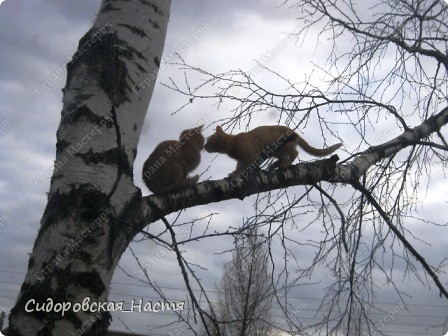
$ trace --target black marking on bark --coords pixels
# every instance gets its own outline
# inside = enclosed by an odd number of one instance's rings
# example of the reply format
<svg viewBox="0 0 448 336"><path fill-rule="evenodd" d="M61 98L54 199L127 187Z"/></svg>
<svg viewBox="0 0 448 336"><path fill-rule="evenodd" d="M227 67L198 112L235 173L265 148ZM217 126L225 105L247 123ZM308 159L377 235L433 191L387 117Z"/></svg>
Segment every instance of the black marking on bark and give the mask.
<svg viewBox="0 0 448 336"><path fill-rule="evenodd" d="M137 124L134 124L133 129L135 132L137 129Z"/></svg>
<svg viewBox="0 0 448 336"><path fill-rule="evenodd" d="M316 183L317 179L315 175L319 172L317 172L313 169L306 169L305 172L306 179L306 183L311 184L312 184Z"/></svg>
<svg viewBox="0 0 448 336"><path fill-rule="evenodd" d="M158 23L154 21L150 20L149 21L154 29L160 29L160 27Z"/></svg>
<svg viewBox="0 0 448 336"><path fill-rule="evenodd" d="M142 223L144 220L144 216L142 212L142 205L143 199L142 194L139 188L136 193L131 197L129 201L124 207L125 210L117 220L123 230L125 230L128 241L130 242L135 235L136 235L138 231L138 227L139 226L135 227L135 223Z"/></svg>
<svg viewBox="0 0 448 336"><path fill-rule="evenodd" d="M110 11L120 11L121 9L117 7L114 7L113 5L109 3L110 4L108 4L103 8L103 12Z"/></svg>
<svg viewBox="0 0 448 336"><path fill-rule="evenodd" d="M70 277L70 283L71 283L77 286L81 286L87 289L93 293L98 298L106 289L106 288L98 272L95 268L93 271L77 272L71 272Z"/></svg>
<svg viewBox="0 0 448 336"><path fill-rule="evenodd" d="M242 200L255 190L256 190L257 187L259 183L254 175L255 178L253 178L245 179L241 186L236 188L236 194L238 198L238 199ZM257 172L261 172L261 169L257 169ZM253 173L251 174L255 174L257 173Z"/></svg>
<svg viewBox="0 0 448 336"><path fill-rule="evenodd" d="M72 144L64 140L61 140L56 143L56 154L57 156L62 153L63 153L65 149L71 145Z"/></svg>
<svg viewBox="0 0 448 336"><path fill-rule="evenodd" d="M128 59L137 58L144 59L143 55L123 41L119 39L116 32L96 36L97 30L92 29L80 39L78 50L74 55L72 61L67 64L67 83L69 83L78 69L87 66L87 73L98 80L99 84L113 103L114 106L118 106L122 103L128 101L127 95L130 90L126 84L128 72L125 63L121 58L123 57Z"/></svg>
<svg viewBox="0 0 448 336"><path fill-rule="evenodd" d="M109 271L113 266L114 254L122 254L125 248L138 232L139 225L136 226L135 223L142 223L144 220L144 216L142 212L142 195L140 190L138 190L123 207L125 210L118 219L114 221L110 221L109 230L109 234L107 244L108 263L107 267ZM121 237L123 237L123 233L126 240L126 244L117 244L117 240ZM121 250L116 250L116 245L125 247Z"/></svg>
<svg viewBox="0 0 448 336"><path fill-rule="evenodd" d="M9 336L24 336L19 330L13 327L9 326L8 326L6 335Z"/></svg>
<svg viewBox="0 0 448 336"><path fill-rule="evenodd" d="M109 270L112 268L113 264L113 253L115 244L119 236L119 233L120 229L117 224L120 222L111 221L109 227L109 233L107 243L107 257L108 255L107 262L107 269Z"/></svg>
<svg viewBox="0 0 448 336"><path fill-rule="evenodd" d="M448 115L447 115L443 117L443 121L442 124L444 125L448 123Z"/></svg>
<svg viewBox="0 0 448 336"><path fill-rule="evenodd" d="M223 200L225 195L224 190L221 188L217 186L214 186L213 191L214 195L215 194L219 201ZM234 186L235 182L236 182L234 178L230 178L228 177L224 179L227 180L228 180L230 185Z"/></svg>
<svg viewBox="0 0 448 336"><path fill-rule="evenodd" d="M144 73L145 72L145 68L138 63L134 62L134 64L141 73ZM133 82L135 88L137 86L138 88L138 85L135 85L135 82Z"/></svg>
<svg viewBox="0 0 448 336"><path fill-rule="evenodd" d="M147 35L143 29L127 24L119 23L116 25L124 27L131 31L134 34L143 37L147 36Z"/></svg>
<svg viewBox="0 0 448 336"><path fill-rule="evenodd" d="M84 93L82 93L75 95L75 100L82 101L88 100L96 95L92 94Z"/></svg>
<svg viewBox="0 0 448 336"><path fill-rule="evenodd" d="M69 111L70 112L76 109L79 104L84 102L94 96L96 96L93 94L85 93L76 94L72 101L65 101L64 107L65 109L65 111Z"/></svg>
<svg viewBox="0 0 448 336"><path fill-rule="evenodd" d="M438 131L440 130L440 126L438 122L437 121L437 116L432 116L428 118L425 123L429 126L432 132ZM445 122L447 120L448 116L446 116L445 118Z"/></svg>
<svg viewBox="0 0 448 336"><path fill-rule="evenodd" d="M152 8L156 15L162 16L165 14L159 9L160 8L151 2L146 0L140 0L141 3L148 6Z"/></svg>
<svg viewBox="0 0 448 336"><path fill-rule="evenodd" d="M329 181L334 180L334 179L336 175L336 169L337 163L339 160L338 154L334 154L328 159L323 163L323 176L325 180Z"/></svg>
<svg viewBox="0 0 448 336"><path fill-rule="evenodd" d="M405 146L408 141L407 137L403 135L401 135L397 137L397 141L398 140L395 145L400 146Z"/></svg>
<svg viewBox="0 0 448 336"><path fill-rule="evenodd" d="M425 138L425 132L420 128L416 128L414 129L413 129L412 133L416 139L414 140L418 140L417 141L421 139ZM409 140L404 140L407 141Z"/></svg>
<svg viewBox="0 0 448 336"><path fill-rule="evenodd" d="M69 264L67 267L63 268L55 266L52 270L52 272L46 273L44 277L35 283L31 284L25 281L20 289L23 294L18 300L14 308L12 309L11 314L24 313L24 309L29 299L31 298L35 300L36 304L41 304L46 303L49 298L53 299L53 304L67 302L71 299L68 289L71 282L71 268ZM47 312L34 310L33 312L26 312L42 322L46 323L43 329L37 334L44 335L50 335L54 325L54 321L61 319L68 319L75 327L79 328L82 324L82 322L71 309L65 313L64 317L58 312L51 311ZM56 283L58 287L54 287Z"/></svg>
<svg viewBox="0 0 448 336"><path fill-rule="evenodd" d="M124 62L120 58L120 52L111 44L108 49L105 50L104 54L104 58L96 62L102 65L100 76L100 85L108 95L114 106L118 106L122 103L129 100L126 96L126 84L127 70Z"/></svg>
<svg viewBox="0 0 448 336"><path fill-rule="evenodd" d="M350 165L350 170L351 180L358 180L360 177L361 176L359 167L356 165Z"/></svg>
<svg viewBox="0 0 448 336"><path fill-rule="evenodd" d="M122 46L127 48L128 49L121 50L122 55L130 59L135 59L136 56L139 60L140 59L147 61L147 60L146 56L142 53L133 48L126 44L126 45Z"/></svg>
<svg viewBox="0 0 448 336"><path fill-rule="evenodd" d="M287 179L286 177L286 173L284 169L278 169L267 173L268 175L268 176L272 174L272 176L276 175L275 176L280 183L283 184L284 184Z"/></svg>
<svg viewBox="0 0 448 336"><path fill-rule="evenodd" d="M54 323L55 322L52 318L51 320L47 322L45 326L37 333L37 336L50 336L54 334L52 332L55 326Z"/></svg>
<svg viewBox="0 0 448 336"><path fill-rule="evenodd" d="M107 196L110 202L111 197L115 192L118 187L121 177L123 170L130 171L129 176L133 177L132 176L132 166L127 169L123 165L130 166L129 162L122 146L121 138L121 134L118 122L116 113L115 106L111 106L111 113L112 119L114 123L116 132L116 137L118 161L118 165L116 179L112 187ZM116 233L117 231L117 221L110 221L108 241L108 250L107 252L109 257L108 262L109 270L112 266L113 262L112 256L113 246L118 236Z"/></svg>
<svg viewBox="0 0 448 336"><path fill-rule="evenodd" d="M80 249L76 251L76 258L86 264L92 264L92 255L90 254L86 251L82 249ZM92 239L87 239L90 237L88 237L85 239L86 243L92 244L93 243L97 241Z"/></svg>
<svg viewBox="0 0 448 336"><path fill-rule="evenodd" d="M32 285L27 282L24 282L21 287L20 293L24 294L19 297L15 305L11 310L11 314L15 314L24 311L25 306L28 300L26 298L30 297L34 299L36 303L41 303L46 301L48 297L48 293L52 293L48 290L50 289L48 282L45 278L44 281L38 282L36 284ZM30 312L35 318L40 319L45 319L45 312L35 311L34 312ZM47 294L43 294L47 291Z"/></svg>
<svg viewBox="0 0 448 336"><path fill-rule="evenodd" d="M80 220L90 223L96 220L101 215L105 208L108 204L109 199L108 199L106 194L98 190L89 190L83 193L83 197L79 202L79 208L84 210L79 214Z"/></svg>
<svg viewBox="0 0 448 336"><path fill-rule="evenodd" d="M112 106L111 110L111 114L115 127L117 148L119 149L117 153L118 155L118 167L117 172L116 179L112 188L108 195L109 200L112 195L113 195L117 188L120 181L123 170L124 168L126 172L125 165L129 165L129 160L128 160L121 141L121 134L118 122L116 113L115 106ZM129 167L131 172L129 176L132 176L132 167Z"/></svg>
<svg viewBox="0 0 448 336"><path fill-rule="evenodd" d="M159 69L160 67L160 59L158 57L154 57L154 62L157 68Z"/></svg>
<svg viewBox="0 0 448 336"><path fill-rule="evenodd" d="M123 168L123 172L127 174L128 176L132 176L132 170L128 161L126 153L122 149L121 152L118 148L114 148L101 152L93 152L92 147L85 153L77 153L73 155L79 157L88 165L96 165L100 163L108 165L115 164L119 165L121 163Z"/></svg>
<svg viewBox="0 0 448 336"><path fill-rule="evenodd" d="M79 209L86 209L81 213L79 214L79 218L72 218L72 220L79 221L85 220L90 222L96 219L104 208L104 204L107 199L106 194L100 191L99 192L95 186L88 184L80 186L73 186L68 194L64 194L57 192L50 194L47 205L42 218L41 225L36 241L37 243L48 228L58 221L68 219L70 215L79 213Z"/></svg>
<svg viewBox="0 0 448 336"><path fill-rule="evenodd" d="M104 285L96 270L89 272L72 272L70 264L64 268L56 267L40 281L32 285L25 283L22 287L22 292L26 293L18 301L16 306L18 310L23 310L28 298L31 297L39 304L46 303L48 298L52 299L54 304L71 301L71 296L68 289L76 290L76 286L81 286L88 289L97 297L103 293L105 289ZM41 311L34 311L29 314L45 323L45 325L38 334L41 335L52 335L51 332L53 330L55 321L61 319L67 319L77 328L81 327L83 323L72 310L66 311L64 317L59 313L50 311L45 312ZM54 289L54 284L58 285Z"/></svg>
<svg viewBox="0 0 448 336"><path fill-rule="evenodd" d="M147 204L150 208L153 214L155 220L158 220L165 216L165 214L163 210L158 207L155 203L150 200L146 200ZM165 202L174 201L168 197L169 194L164 194L160 195L157 195L161 197L161 202L163 205L168 204Z"/></svg>
<svg viewBox="0 0 448 336"><path fill-rule="evenodd" d="M385 152L386 148L384 146L378 145L380 146L374 146L368 149L370 150L366 151L368 153L375 153L379 156L381 157L385 157Z"/></svg>
<svg viewBox="0 0 448 336"><path fill-rule="evenodd" d="M111 320L112 320L111 314L108 312L99 312L101 313L97 313L93 314L92 318L95 317L95 319L90 321L94 321L91 325L89 330L84 332L83 332L82 336L91 336L106 335L107 330Z"/></svg>
<svg viewBox="0 0 448 336"><path fill-rule="evenodd" d="M35 263L35 259L33 255L31 255L29 259L28 268L30 269L34 267Z"/></svg>
<svg viewBox="0 0 448 336"><path fill-rule="evenodd" d="M113 122L108 118L101 116L97 115L85 105L82 105L73 112L68 114L64 116L62 122L64 125L71 124L82 121L84 121L99 125L104 125L109 128L113 126Z"/></svg>

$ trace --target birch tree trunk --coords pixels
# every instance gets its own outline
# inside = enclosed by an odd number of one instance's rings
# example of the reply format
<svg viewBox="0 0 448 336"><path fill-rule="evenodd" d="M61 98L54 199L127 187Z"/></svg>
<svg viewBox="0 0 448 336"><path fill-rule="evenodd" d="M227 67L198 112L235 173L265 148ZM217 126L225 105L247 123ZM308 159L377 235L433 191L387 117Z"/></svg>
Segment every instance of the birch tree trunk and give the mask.
<svg viewBox="0 0 448 336"><path fill-rule="evenodd" d="M93 26L80 41L78 49L67 67L67 82L64 90L61 120L57 134L56 161L47 204L29 262L27 274L9 320L9 335L19 336L46 335L104 335L109 325L111 305L104 310L98 309L97 303L107 302L109 285L116 265L136 230L134 223L141 222L141 192L133 183L133 168L139 136L153 90L164 45L171 0L115 1L103 0L99 13Z"/></svg>

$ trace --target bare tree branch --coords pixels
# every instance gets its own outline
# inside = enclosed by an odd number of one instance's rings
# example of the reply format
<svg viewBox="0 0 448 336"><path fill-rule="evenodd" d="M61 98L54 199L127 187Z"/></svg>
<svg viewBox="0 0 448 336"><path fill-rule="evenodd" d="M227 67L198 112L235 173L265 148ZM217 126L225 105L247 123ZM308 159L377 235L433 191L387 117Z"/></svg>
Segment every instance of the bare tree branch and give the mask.
<svg viewBox="0 0 448 336"><path fill-rule="evenodd" d="M390 228L397 237L410 252L421 264L433 280L436 285L442 294L448 299L448 292L447 290L440 281L438 277L435 273L433 269L404 236L397 228L389 217L378 203L370 192L363 186L359 182L355 181L351 183L355 188L363 193L367 199L375 208L381 215Z"/></svg>
<svg viewBox="0 0 448 336"><path fill-rule="evenodd" d="M143 227L167 214L190 207L205 204L236 198L241 199L253 194L298 185L312 185L320 181L335 183L350 183L359 179L361 175L365 174L372 165L393 155L405 148L434 134L442 127L448 123L448 106L437 114L431 117L420 125L404 132L399 136L379 146L372 147L356 156L352 161L339 165L335 163L339 160L337 154L328 159L294 165L286 169L269 172L260 171L254 173L247 179L240 178L201 182L192 187L174 193L162 195L152 195L144 197L143 212L145 220ZM154 205L160 210L153 211Z"/></svg>

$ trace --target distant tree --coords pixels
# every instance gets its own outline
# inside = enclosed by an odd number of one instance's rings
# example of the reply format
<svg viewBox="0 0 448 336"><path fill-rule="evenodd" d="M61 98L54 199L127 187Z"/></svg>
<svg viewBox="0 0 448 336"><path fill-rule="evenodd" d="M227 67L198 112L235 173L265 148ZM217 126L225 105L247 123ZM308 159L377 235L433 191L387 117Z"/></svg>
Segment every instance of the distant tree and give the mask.
<svg viewBox="0 0 448 336"><path fill-rule="evenodd" d="M268 253L267 247L263 244L263 240L255 234L237 241L232 261L224 266L224 271L219 294L219 308L225 325L226 335L239 336L259 335L264 336L271 335L271 327L269 324L273 295L273 290L271 282L271 274L269 270Z"/></svg>
<svg viewBox="0 0 448 336"><path fill-rule="evenodd" d="M222 279L218 287L218 300L215 306L215 318L218 323L221 335L232 336L270 336L275 334L272 327L271 314L272 301L274 296L268 255L268 250L262 239L257 234L255 229L250 234L236 239L232 260L225 264ZM210 323L212 335L219 334L214 326Z"/></svg>

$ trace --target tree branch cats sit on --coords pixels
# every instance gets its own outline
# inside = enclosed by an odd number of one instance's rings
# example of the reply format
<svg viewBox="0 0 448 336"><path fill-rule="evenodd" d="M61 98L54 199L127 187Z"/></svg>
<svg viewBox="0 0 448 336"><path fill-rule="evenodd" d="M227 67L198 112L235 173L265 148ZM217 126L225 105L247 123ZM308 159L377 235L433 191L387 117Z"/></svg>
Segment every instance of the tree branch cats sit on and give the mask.
<svg viewBox="0 0 448 336"><path fill-rule="evenodd" d="M268 169L285 168L291 165L298 155L296 147L298 145L306 152L311 155L320 157L330 154L343 145L339 143L326 148L320 149L311 146L295 132L287 127L275 125L276 126L260 126L250 131L233 135L225 133L220 126L217 126L215 133L209 137L205 145L205 150L211 153L216 152L226 154L237 161L236 170L228 175L231 177L237 177L255 162L264 154L268 152L270 157L276 157L278 160L270 165ZM279 145L281 139L291 139Z"/></svg>
<svg viewBox="0 0 448 336"><path fill-rule="evenodd" d="M185 130L180 134L179 141L173 140L163 141L157 146L144 163L142 175L144 183L153 193L158 194L166 193L176 191L180 189L192 186L198 181L199 176L188 177L189 172L193 171L199 164L201 159L200 152L204 146L205 140L201 132L203 126Z"/></svg>

